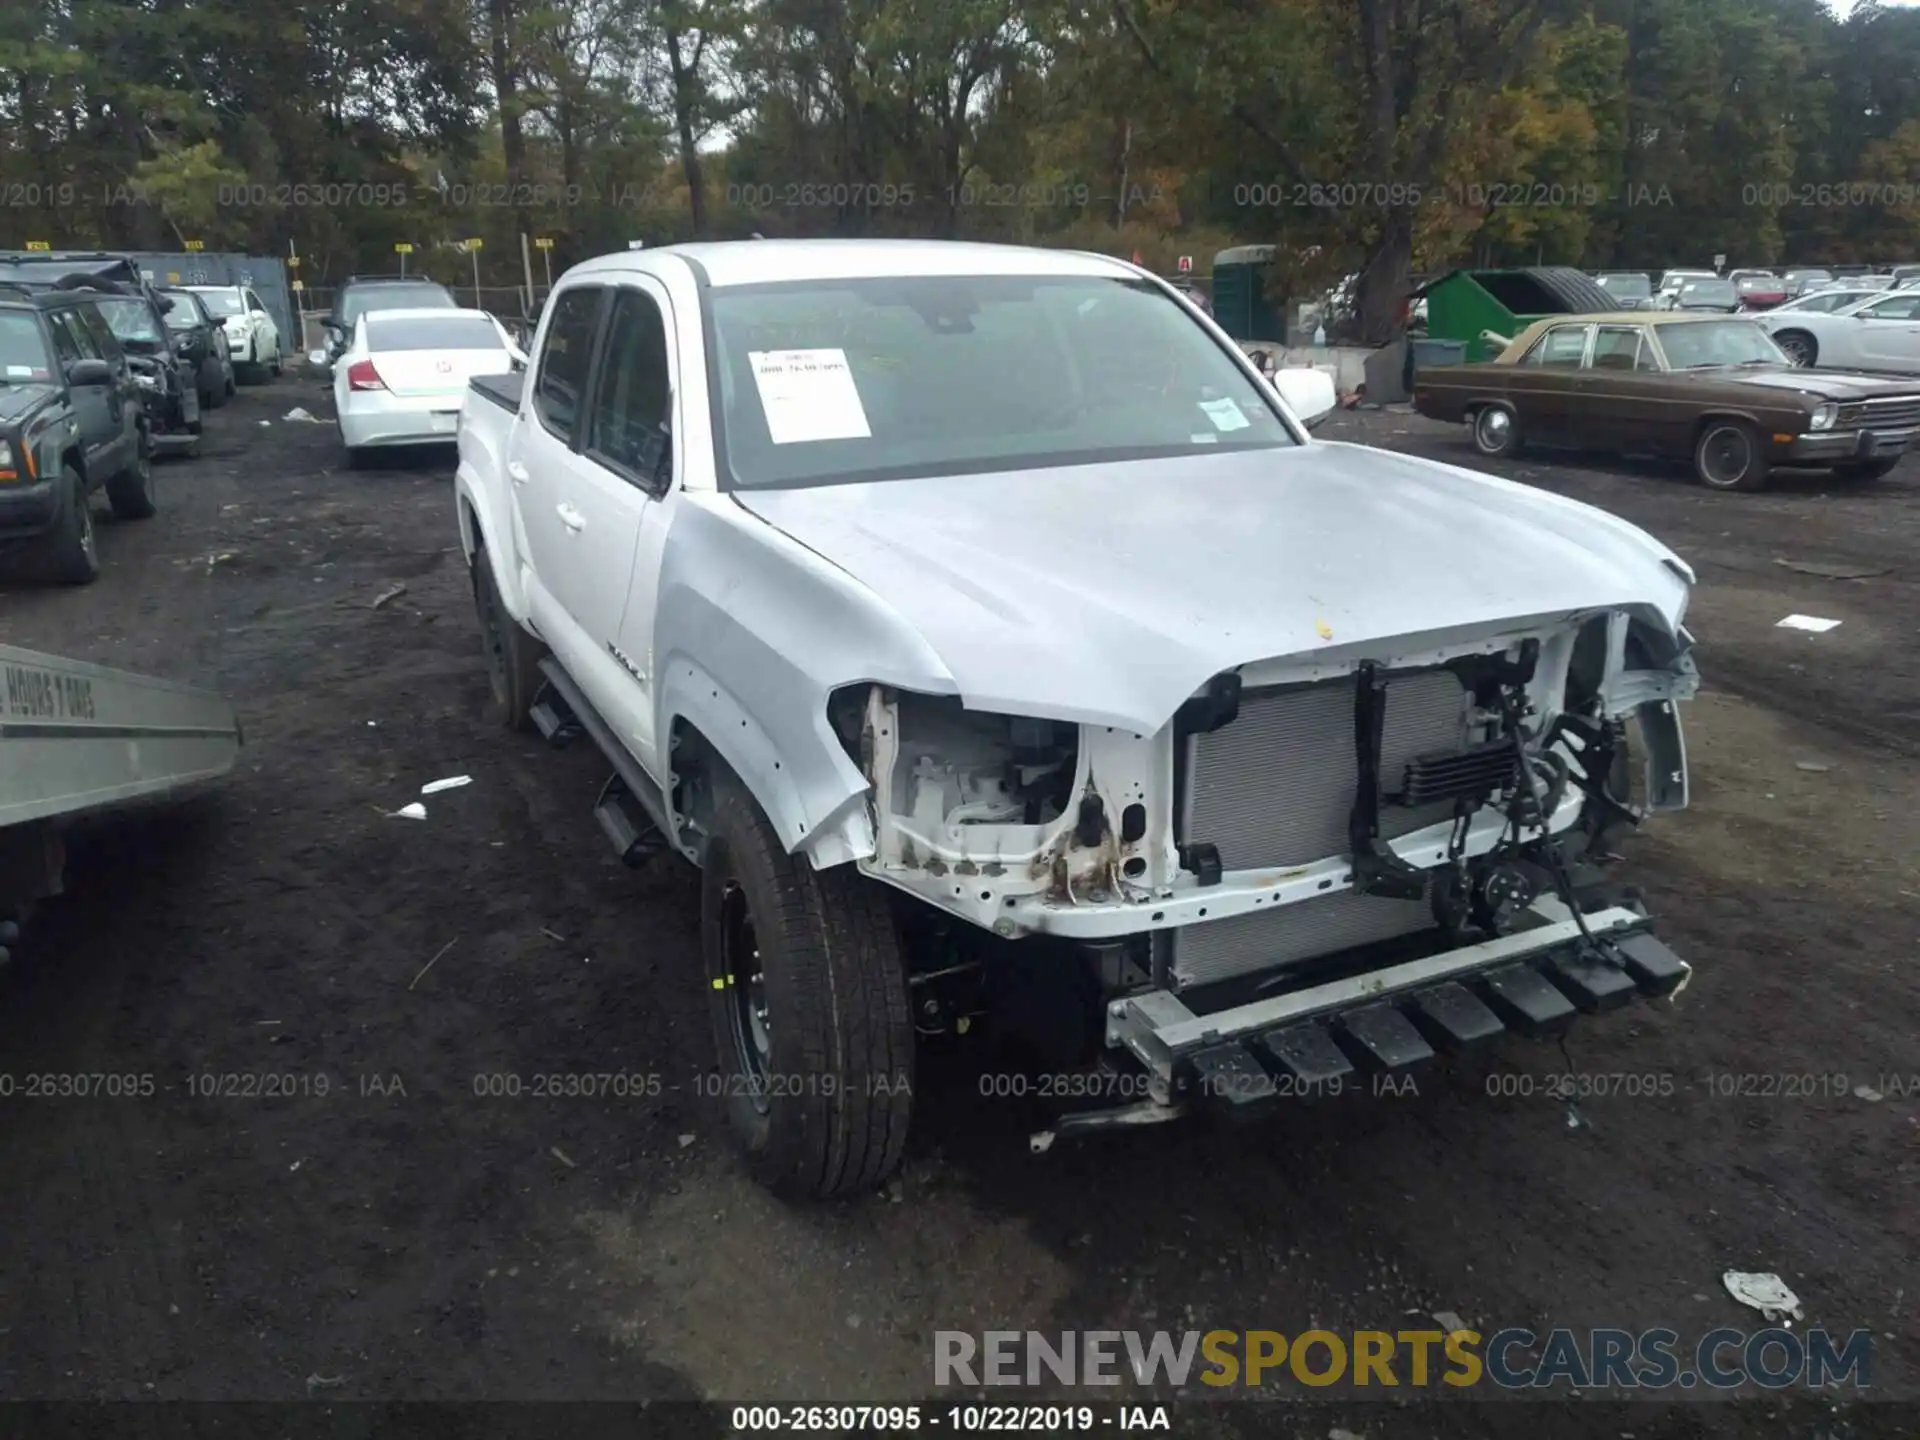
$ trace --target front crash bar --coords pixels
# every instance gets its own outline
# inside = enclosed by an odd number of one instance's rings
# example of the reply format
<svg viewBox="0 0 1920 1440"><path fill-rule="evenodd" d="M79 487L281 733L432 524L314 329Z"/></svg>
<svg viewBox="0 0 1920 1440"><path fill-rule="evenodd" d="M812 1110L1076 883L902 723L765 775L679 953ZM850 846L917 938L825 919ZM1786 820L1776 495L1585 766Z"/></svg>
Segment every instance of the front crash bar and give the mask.
<svg viewBox="0 0 1920 1440"><path fill-rule="evenodd" d="M1125 1047L1155 1076L1171 1086L1177 1065L1198 1051L1258 1037L1283 1026L1377 1002L1506 965L1532 961L1576 945L1584 939L1579 921L1562 917L1523 931L1396 965L1257 1000L1210 1014L1196 1014L1170 991L1155 990L1111 1002L1105 1036L1110 1047ZM1595 937L1620 936L1648 927L1647 917L1637 910L1615 905L1584 916L1587 930ZM1662 982L1664 994L1678 986Z"/></svg>

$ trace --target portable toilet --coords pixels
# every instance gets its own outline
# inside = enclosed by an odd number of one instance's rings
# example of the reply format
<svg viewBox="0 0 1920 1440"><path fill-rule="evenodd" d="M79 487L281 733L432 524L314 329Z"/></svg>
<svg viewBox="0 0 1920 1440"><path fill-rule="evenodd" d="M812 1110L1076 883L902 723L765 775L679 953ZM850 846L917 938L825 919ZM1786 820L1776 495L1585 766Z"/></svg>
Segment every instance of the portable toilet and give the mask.
<svg viewBox="0 0 1920 1440"><path fill-rule="evenodd" d="M1284 307L1266 296L1263 275L1276 256L1277 247L1270 244L1234 247L1220 252L1213 258L1212 297L1214 318L1232 339L1243 342L1260 341L1284 346L1287 340Z"/></svg>
<svg viewBox="0 0 1920 1440"><path fill-rule="evenodd" d="M1535 321L1559 315L1605 313L1618 309L1617 301L1588 275L1572 267L1528 267L1498 270L1453 269L1414 293L1427 301L1427 333L1430 340L1462 342L1466 347L1465 359L1472 363L1492 359L1499 352L1480 338L1485 330L1512 338Z"/></svg>

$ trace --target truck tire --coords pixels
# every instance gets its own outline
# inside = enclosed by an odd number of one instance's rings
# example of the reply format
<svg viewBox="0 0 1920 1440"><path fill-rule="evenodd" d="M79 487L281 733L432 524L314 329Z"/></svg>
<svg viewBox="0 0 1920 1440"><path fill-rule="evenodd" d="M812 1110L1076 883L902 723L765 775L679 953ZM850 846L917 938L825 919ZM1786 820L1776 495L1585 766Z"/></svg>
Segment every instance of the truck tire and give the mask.
<svg viewBox="0 0 1920 1440"><path fill-rule="evenodd" d="M56 583L66 585L82 585L94 582L99 574L96 537L89 490L79 471L69 464L62 468L62 501L58 519L42 540L42 564L46 577Z"/></svg>
<svg viewBox="0 0 1920 1440"><path fill-rule="evenodd" d="M817 872L806 858L787 853L757 804L740 783L727 776L715 787L713 825L702 860L702 948L728 1126L755 1180L786 1200L820 1200L870 1192L891 1176L902 1161L911 1116L914 1031L899 937L885 892L848 864Z"/></svg>
<svg viewBox="0 0 1920 1440"><path fill-rule="evenodd" d="M107 479L105 488L114 515L117 519L132 520L151 518L157 509L153 496L151 448L147 433L142 429L137 436L135 458L123 470Z"/></svg>
<svg viewBox="0 0 1920 1440"><path fill-rule="evenodd" d="M511 616L504 605L485 548L476 548L472 581L493 697L507 729L523 733L534 729L530 710L545 681L538 666L546 651Z"/></svg>

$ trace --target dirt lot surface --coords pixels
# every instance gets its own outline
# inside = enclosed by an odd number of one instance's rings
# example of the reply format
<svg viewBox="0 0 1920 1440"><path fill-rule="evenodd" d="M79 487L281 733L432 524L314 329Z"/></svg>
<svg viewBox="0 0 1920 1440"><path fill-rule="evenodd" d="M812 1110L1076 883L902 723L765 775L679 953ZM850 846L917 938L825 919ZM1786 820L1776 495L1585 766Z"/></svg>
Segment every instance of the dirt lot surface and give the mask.
<svg viewBox="0 0 1920 1440"><path fill-rule="evenodd" d="M158 466L160 517L101 528L104 578L84 592L0 587L0 641L221 688L240 705L248 743L239 770L208 800L115 830L78 850L69 897L44 910L28 951L0 981L0 1072L151 1074L151 1099L0 1099L0 1396L38 1399L931 1401L935 1330L1416 1328L1443 1309L1478 1327L1762 1328L1719 1284L1723 1270L1778 1271L1805 1302L1807 1325L1874 1332L1874 1392L1920 1393L1920 953L1920 461L1868 490L1795 480L1759 497L1714 495L1648 466L1521 461L1503 472L1642 523L1699 570L1693 627L1708 688L1689 714L1695 805L1630 841L1626 865L1697 975L1678 1001L1583 1024L1558 1048L1516 1045L1488 1070L1423 1078L1420 1094L1313 1107L1243 1132L1173 1126L1030 1158L1014 1110L963 1079L925 1096L910 1163L888 1194L815 1213L784 1209L744 1181L695 1082L713 1060L697 975L694 872L670 859L636 875L618 865L590 815L602 769L585 747L557 753L494 728L453 518L449 459L350 472L332 426L284 420L294 404L328 416L325 391L291 375L211 416L203 458ZM1337 1421L1357 1435L1815 1434L1699 1393L1680 1407L1374 1400ZM1322 433L1469 464L1465 434L1392 412L1351 413ZM1329 1417L1304 1406L1180 1410L1175 1433L1329 1434ZM1914 1409L1837 1398L1822 1434L1913 1434ZM532 1096L542 1076L627 1076L622 1097ZM278 1077L292 1095L203 1095L204 1077ZM465 773L473 784L427 798L425 821L388 817L430 781ZM1776 628L1793 611L1842 621L1825 635ZM1571 1066L1584 1090L1575 1110L1545 1092ZM1805 574L1781 561L1874 572L1851 580ZM1461 530L1460 564L1499 566Z"/></svg>

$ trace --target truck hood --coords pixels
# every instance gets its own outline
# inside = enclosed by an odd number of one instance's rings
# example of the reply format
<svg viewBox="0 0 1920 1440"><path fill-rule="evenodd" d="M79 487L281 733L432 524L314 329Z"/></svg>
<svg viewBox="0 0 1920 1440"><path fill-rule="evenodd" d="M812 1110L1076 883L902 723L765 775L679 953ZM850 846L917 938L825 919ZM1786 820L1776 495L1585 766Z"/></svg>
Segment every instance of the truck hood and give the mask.
<svg viewBox="0 0 1920 1440"><path fill-rule="evenodd" d="M1646 533L1602 511L1477 472L1356 445L1317 443L1296 448L992 474L733 492L738 504L861 581L937 653L969 707L1153 732L1216 673L1256 661L1295 656L1348 664L1424 647L1395 643L1424 636L1430 644L1504 628L1502 623L1627 606L1676 631L1685 610L1691 572Z"/></svg>
<svg viewBox="0 0 1920 1440"><path fill-rule="evenodd" d="M14 380L0 385L0 428L14 424L38 410L55 391L51 381L35 382Z"/></svg>

